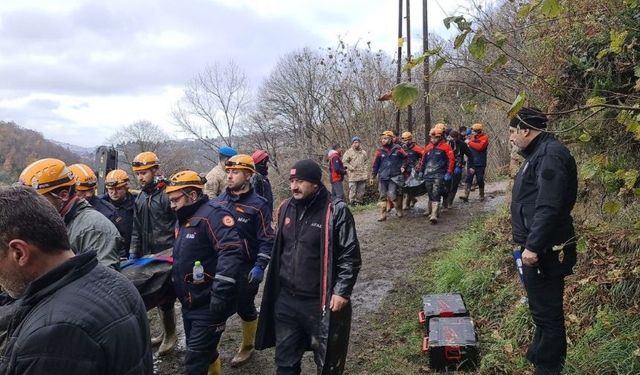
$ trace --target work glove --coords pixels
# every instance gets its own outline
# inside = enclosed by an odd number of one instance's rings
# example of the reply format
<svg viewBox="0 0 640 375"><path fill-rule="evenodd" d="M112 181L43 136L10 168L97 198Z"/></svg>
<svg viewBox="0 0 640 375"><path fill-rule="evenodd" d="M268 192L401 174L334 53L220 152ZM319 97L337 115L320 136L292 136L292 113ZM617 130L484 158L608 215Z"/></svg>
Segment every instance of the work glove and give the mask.
<svg viewBox="0 0 640 375"><path fill-rule="evenodd" d="M248 280L249 284L258 284L263 281L264 274L264 270L261 266L257 265L255 265L250 271L248 276Z"/></svg>
<svg viewBox="0 0 640 375"><path fill-rule="evenodd" d="M213 321L217 323L221 323L225 322L228 316L229 303L226 301L212 294L210 302L210 310L212 314Z"/></svg>
<svg viewBox="0 0 640 375"><path fill-rule="evenodd" d="M454 171L454 175L461 175L462 171L462 168L458 166L456 167L455 167Z"/></svg>
<svg viewBox="0 0 640 375"><path fill-rule="evenodd" d="M448 182L449 181L450 181L452 177L450 173L446 173L444 177L444 181Z"/></svg>

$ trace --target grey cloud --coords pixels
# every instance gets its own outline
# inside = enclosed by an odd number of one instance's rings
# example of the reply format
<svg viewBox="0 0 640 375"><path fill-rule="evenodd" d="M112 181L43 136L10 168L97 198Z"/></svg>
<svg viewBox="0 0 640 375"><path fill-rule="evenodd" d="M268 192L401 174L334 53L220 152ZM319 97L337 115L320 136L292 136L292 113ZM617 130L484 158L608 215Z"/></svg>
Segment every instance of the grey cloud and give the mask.
<svg viewBox="0 0 640 375"><path fill-rule="evenodd" d="M317 36L309 35L287 20L265 20L245 11L225 8L207 1L199 0L177 2L170 0L125 2L120 10L112 3L91 3L76 9L70 14L51 14L35 11L21 11L2 15L0 49L15 52L10 56L0 57L0 79L5 89L83 95L107 95L147 93L169 85L182 86L209 63L234 59L246 72L254 82L267 71L280 56L294 49L322 44ZM177 32L191 36L195 42L188 46L158 47L149 45L148 36L157 35L163 32ZM109 57L103 60L92 58L92 52Z"/></svg>

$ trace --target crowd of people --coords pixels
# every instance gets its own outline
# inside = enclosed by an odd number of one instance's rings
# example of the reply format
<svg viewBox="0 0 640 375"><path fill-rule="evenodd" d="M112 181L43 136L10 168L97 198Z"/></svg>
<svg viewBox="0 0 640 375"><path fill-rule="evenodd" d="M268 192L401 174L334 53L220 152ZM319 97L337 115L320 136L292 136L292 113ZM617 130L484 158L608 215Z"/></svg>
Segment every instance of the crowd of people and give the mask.
<svg viewBox="0 0 640 375"><path fill-rule="evenodd" d="M300 374L303 352L312 350L318 374L342 374L345 367L351 321L351 296L362 263L355 222L344 197L343 178L348 176L350 205L363 204L366 184L377 178L382 222L392 208L399 217L415 206L417 193L425 191L428 198L426 214L432 224L437 223L441 208L450 207L466 171L463 201L468 202L472 184L477 181L480 201L485 198L484 179L489 141L481 123L455 130L439 123L430 130L430 142L422 148L407 131L398 138L391 130L384 131L371 165L358 137L353 137L351 147L345 152L336 144L328 154L331 192L322 184L323 170L317 162L307 159L298 161L289 169L290 195L273 211L274 200L268 175L269 154L263 150L241 155L232 147L219 148L219 164L205 176L188 169L164 179L159 158L152 152L139 153L130 165L141 188L138 193L131 191L128 172L117 168L105 175L106 194L96 195L97 176L84 164L67 165L59 159L41 159L24 168L17 187L0 188L0 284L7 295L0 298L3 304L15 304L15 314L0 344L2 374L152 374L152 345L159 345L158 356L172 352L177 342L175 300L180 302L186 342L184 374L222 374L218 349L228 318L238 313L242 329L241 345L229 365L238 367L248 362L255 351L275 346L276 374ZM576 258L575 239L571 216L577 189L575 162L565 147L546 131L547 119L540 110L525 108L511 121L509 138L526 159L514 181L512 209L513 238L522 254L529 305L537 331L526 357L536 366L536 374L560 374L566 354L566 336L562 306L565 275L570 274ZM162 333L151 339L147 314L142 298L131 282L119 272L121 262L133 261L170 250L172 290L158 305ZM263 281L264 287L259 314L254 300Z"/></svg>
<svg viewBox="0 0 640 375"><path fill-rule="evenodd" d="M426 194L428 198L425 214L432 224L436 224L442 208L446 209L452 206L463 176L465 176L464 194L459 198L467 203L475 180L478 187L480 201L485 200L485 173L489 140L480 123L475 123L468 129L463 125L457 130L450 128L446 124L438 123L429 132L430 140L424 147L417 144L411 132L406 131L399 137L390 130L382 131L379 148L374 153L371 170L366 151L362 148L360 136L353 137L351 147L344 152L338 144L334 145L328 153L330 181L334 198L345 200L343 181L348 178L349 195L348 202L353 205L363 204L367 179L372 185L377 180L380 202L380 221L386 221L388 212L394 209L398 217L403 217L404 211L414 208L419 195Z"/></svg>

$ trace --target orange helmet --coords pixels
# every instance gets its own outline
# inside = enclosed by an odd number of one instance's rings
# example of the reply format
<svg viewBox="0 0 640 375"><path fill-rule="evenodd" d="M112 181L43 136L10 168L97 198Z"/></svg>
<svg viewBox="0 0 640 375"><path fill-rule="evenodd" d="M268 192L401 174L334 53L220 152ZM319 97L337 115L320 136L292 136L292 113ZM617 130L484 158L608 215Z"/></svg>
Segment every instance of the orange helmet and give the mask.
<svg viewBox="0 0 640 375"><path fill-rule="evenodd" d="M483 125L480 123L476 123L471 126L471 127L472 130L477 131L482 131L483 129Z"/></svg>
<svg viewBox="0 0 640 375"><path fill-rule="evenodd" d="M137 155L134 159L132 163L132 168L134 172L150 169L150 168L159 166L159 162L158 158L155 153L151 152L142 152Z"/></svg>
<svg viewBox="0 0 640 375"><path fill-rule="evenodd" d="M403 142L410 142L413 138L413 136L411 132L407 131L405 132L403 132L401 136Z"/></svg>
<svg viewBox="0 0 640 375"><path fill-rule="evenodd" d="M58 159L46 158L34 162L25 168L20 175L19 179L19 183L25 186L33 187L39 194L43 195L60 187L70 187L76 184L73 174L67 167L64 162Z"/></svg>
<svg viewBox="0 0 640 375"><path fill-rule="evenodd" d="M188 187L192 187L200 189L204 189L204 185L207 179L202 178L199 174L193 171L188 170L178 172L171 176L168 185L165 189L165 193L169 193L183 189Z"/></svg>
<svg viewBox="0 0 640 375"><path fill-rule="evenodd" d="M446 131L447 127L447 125L443 123L438 123L433 127L436 128L441 129L443 132Z"/></svg>
<svg viewBox="0 0 640 375"><path fill-rule="evenodd" d="M430 130L429 135L435 137L442 137L443 135L443 129L439 127L436 126Z"/></svg>
<svg viewBox="0 0 640 375"><path fill-rule="evenodd" d="M386 130L381 133L382 138L383 137L385 137L394 138L395 136L393 132L389 130Z"/></svg>
<svg viewBox="0 0 640 375"><path fill-rule="evenodd" d="M76 184L76 190L81 191L87 191L95 189L97 182L97 178L95 174L92 169L88 166L84 164L74 164L68 167L73 174L75 178Z"/></svg>
<svg viewBox="0 0 640 375"><path fill-rule="evenodd" d="M111 188L127 186L129 181L129 176L124 170L120 169L116 169L109 172L105 178L105 186Z"/></svg>
<svg viewBox="0 0 640 375"><path fill-rule="evenodd" d="M225 166L225 171L237 169L247 170L255 174L255 165L252 157L248 155L244 154L239 154L232 157L226 161Z"/></svg>

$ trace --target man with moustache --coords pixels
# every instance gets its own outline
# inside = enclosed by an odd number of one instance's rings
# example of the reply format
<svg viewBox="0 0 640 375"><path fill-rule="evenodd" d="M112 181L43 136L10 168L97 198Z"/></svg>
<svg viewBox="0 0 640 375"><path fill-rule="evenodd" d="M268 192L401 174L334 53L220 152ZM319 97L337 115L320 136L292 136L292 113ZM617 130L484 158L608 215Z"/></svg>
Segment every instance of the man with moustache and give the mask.
<svg viewBox="0 0 640 375"><path fill-rule="evenodd" d="M361 265L360 250L353 218L346 204L340 200L332 201L329 193L321 181L322 173L320 166L314 161L309 159L296 162L290 170L290 186L293 197L284 201L277 210L277 232L261 306L255 347L259 350L275 346L275 358L278 375L301 374L301 358L306 350L313 350L315 363L319 374L342 374L345 365L351 320L350 297Z"/></svg>
<svg viewBox="0 0 640 375"><path fill-rule="evenodd" d="M153 366L148 323L145 306L137 290L123 275L99 263L94 250L81 251L76 255L72 250L63 219L45 197L28 187L0 188L0 280L0 287L16 300L16 313L8 330L6 341L1 354L0 373L9 375L78 374L149 375L153 373Z"/></svg>
<svg viewBox="0 0 640 375"><path fill-rule="evenodd" d="M131 238L133 226L133 218L135 207L135 202L137 195L129 191L129 177L126 171L121 169L117 169L109 172L105 178L105 186L108 193L101 196L101 199L108 202L115 207L115 216L112 221L118 230L122 238L122 245L120 249L120 257L125 259L129 257L129 251L131 242Z"/></svg>
<svg viewBox="0 0 640 375"><path fill-rule="evenodd" d="M270 261L274 235L271 225L271 211L268 201L256 193L252 187L251 182L253 175L256 171L252 157L244 154L239 154L230 158L226 163L225 168L227 172L227 186L225 191L215 200L225 206L234 216L236 220L236 225L240 238L244 240L248 248L249 256L243 265L238 282L237 312L241 319L242 339L239 350L230 363L232 367L242 366L253 356L258 314L255 305L255 299L266 268Z"/></svg>

